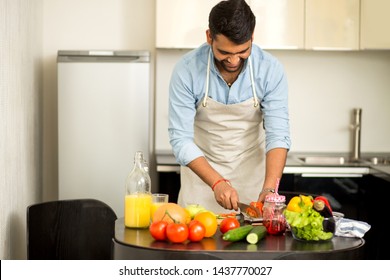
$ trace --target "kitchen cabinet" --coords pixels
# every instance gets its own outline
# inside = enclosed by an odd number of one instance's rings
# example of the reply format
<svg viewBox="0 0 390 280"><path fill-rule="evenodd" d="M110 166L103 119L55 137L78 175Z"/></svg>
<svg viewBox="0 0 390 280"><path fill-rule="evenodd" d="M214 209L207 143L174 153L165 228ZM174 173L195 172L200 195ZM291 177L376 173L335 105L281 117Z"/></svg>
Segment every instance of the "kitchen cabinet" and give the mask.
<svg viewBox="0 0 390 280"><path fill-rule="evenodd" d="M321 50L359 50L359 37L360 7L359 0L277 0L273 1L261 0L253 0L249 2L256 17L255 41L265 49L298 49Z"/></svg>
<svg viewBox="0 0 390 280"><path fill-rule="evenodd" d="M390 9L390 1L386 0L275 0L271 1L265 0L246 0L256 16L256 26L253 40L264 49L296 49L319 50L343 50L390 49L390 34L387 29L390 24L390 17L386 14ZM206 41L205 31L208 27L208 16L212 7L221 0L156 0L156 47L168 49L194 49Z"/></svg>
<svg viewBox="0 0 390 280"><path fill-rule="evenodd" d="M217 4L221 0L156 0L156 48L192 49L197 47L206 41L205 32L208 27L208 15L213 6ZM276 0L272 1L262 0L247 1L256 16L255 42L265 49L303 49L304 45L304 4L305 0Z"/></svg>
<svg viewBox="0 0 390 280"><path fill-rule="evenodd" d="M246 0L256 16L256 25L254 37L255 42L265 49L286 49L335 50L359 50L360 6L360 0L275 0L271 1L263 0ZM197 47L206 41L205 32L208 27L208 16L211 9L220 0L156 0L156 47L170 49L191 49Z"/></svg>
<svg viewBox="0 0 390 280"><path fill-rule="evenodd" d="M306 0L305 11L305 49L322 50L359 50L359 36L360 0Z"/></svg>
<svg viewBox="0 0 390 280"><path fill-rule="evenodd" d="M390 22L390 18L389 14L390 8L390 0L361 0L361 23L360 30L361 28L360 47L362 49L390 49L390 34L389 30Z"/></svg>
<svg viewBox="0 0 390 280"><path fill-rule="evenodd" d="M253 0L249 3L251 8L256 17L256 26L253 41L265 49L304 49L304 14L305 0L275 0L271 1L267 0Z"/></svg>
<svg viewBox="0 0 390 280"><path fill-rule="evenodd" d="M156 0L156 48L178 48L189 49L197 47L206 41L206 31L208 28L208 16L212 7L221 0Z"/></svg>

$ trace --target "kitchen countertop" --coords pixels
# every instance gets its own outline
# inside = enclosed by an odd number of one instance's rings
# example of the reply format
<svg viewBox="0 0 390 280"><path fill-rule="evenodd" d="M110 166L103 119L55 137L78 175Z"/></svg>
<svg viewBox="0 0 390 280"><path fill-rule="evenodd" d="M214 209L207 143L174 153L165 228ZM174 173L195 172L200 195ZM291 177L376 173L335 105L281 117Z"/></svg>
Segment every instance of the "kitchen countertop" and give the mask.
<svg viewBox="0 0 390 280"><path fill-rule="evenodd" d="M383 179L390 180L390 166L389 162L390 157L390 153L361 153L361 158L367 160L356 162L348 161L349 155L348 153L318 153L314 152L310 153L306 152L305 153L289 152L284 171L285 174L304 174L311 175L326 174L329 176L337 176L356 177L368 174L372 174ZM156 151L157 172L180 172L180 166L176 161L171 151ZM346 158L346 163L323 163L319 164L306 162L303 159L308 157L341 158ZM369 160L373 158L385 158L388 164L375 164Z"/></svg>
<svg viewBox="0 0 390 280"><path fill-rule="evenodd" d="M289 232L279 236L268 235L257 244L248 244L246 240L237 242L230 242L222 240L222 233L218 230L213 237L203 239L199 242L194 242L174 244L162 241L155 241L150 234L149 229L130 229L125 227L123 218L118 218L115 224L115 236L113 239L113 258L116 259L182 259L296 259L306 260L310 259L362 259L361 250L365 243L364 239L359 238L335 237L331 241L317 242L310 242L298 241L293 238Z"/></svg>
<svg viewBox="0 0 390 280"><path fill-rule="evenodd" d="M284 173L297 174L309 174L313 175L317 174L327 174L334 177L339 176L353 177L354 175L358 176L370 174L377 176L382 176L386 179L390 180L390 166L389 162L390 158L390 153L362 153L359 161L350 160L350 154L346 153L320 153L316 152L308 153L296 153L293 152L288 154ZM315 163L316 158L341 159L346 161L341 163L327 162L329 163ZM375 163L371 159L384 159L387 164ZM305 163L304 159L306 158L312 158L313 162L309 161Z"/></svg>

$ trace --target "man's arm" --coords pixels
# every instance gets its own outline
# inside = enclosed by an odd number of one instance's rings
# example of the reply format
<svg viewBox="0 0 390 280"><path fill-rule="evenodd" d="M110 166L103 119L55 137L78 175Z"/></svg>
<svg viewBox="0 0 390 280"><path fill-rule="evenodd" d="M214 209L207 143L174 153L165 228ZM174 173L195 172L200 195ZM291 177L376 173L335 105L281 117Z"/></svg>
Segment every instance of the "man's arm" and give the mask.
<svg viewBox="0 0 390 280"><path fill-rule="evenodd" d="M262 191L259 195L258 201L264 201L266 195L272 193L268 190L274 190L279 183L279 181L282 176L286 161L287 155L287 149L283 148L275 148L271 150L266 154L266 163L265 178Z"/></svg>
<svg viewBox="0 0 390 280"><path fill-rule="evenodd" d="M194 160L190 162L187 166L201 178L205 183L211 187L215 184L214 191L214 195L217 202L223 207L227 209L231 209L238 210L238 204L237 206L238 198L238 194L236 190L231 186L230 182L221 180L224 179L208 162L205 157L199 157Z"/></svg>

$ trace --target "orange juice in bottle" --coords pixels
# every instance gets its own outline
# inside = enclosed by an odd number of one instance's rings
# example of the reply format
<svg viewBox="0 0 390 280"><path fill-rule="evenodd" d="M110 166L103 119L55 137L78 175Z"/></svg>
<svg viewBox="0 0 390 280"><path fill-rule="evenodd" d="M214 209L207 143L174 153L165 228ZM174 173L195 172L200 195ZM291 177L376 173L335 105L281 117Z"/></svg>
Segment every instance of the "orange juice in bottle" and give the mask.
<svg viewBox="0 0 390 280"><path fill-rule="evenodd" d="M134 160L134 166L132 170L129 174L126 180L125 210L124 216L125 226L131 228L147 228L150 223L152 199L150 190L151 186L151 182L150 177L147 171L145 170L144 165L145 160L144 160L142 152L139 151L135 153Z"/></svg>
<svg viewBox="0 0 390 280"><path fill-rule="evenodd" d="M125 196L125 226L133 228L145 228L149 226L150 222L152 201L151 194L145 193L136 193L134 194L130 194Z"/></svg>

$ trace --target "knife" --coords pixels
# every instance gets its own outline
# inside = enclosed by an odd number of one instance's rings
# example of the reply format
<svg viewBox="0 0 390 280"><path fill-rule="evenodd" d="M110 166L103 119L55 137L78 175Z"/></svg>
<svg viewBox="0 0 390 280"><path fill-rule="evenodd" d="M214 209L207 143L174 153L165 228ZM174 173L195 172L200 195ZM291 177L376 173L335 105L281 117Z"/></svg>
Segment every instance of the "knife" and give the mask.
<svg viewBox="0 0 390 280"><path fill-rule="evenodd" d="M245 214L251 218L261 218L261 214L258 208L255 207L251 205L239 202L238 201L238 205L241 213Z"/></svg>

